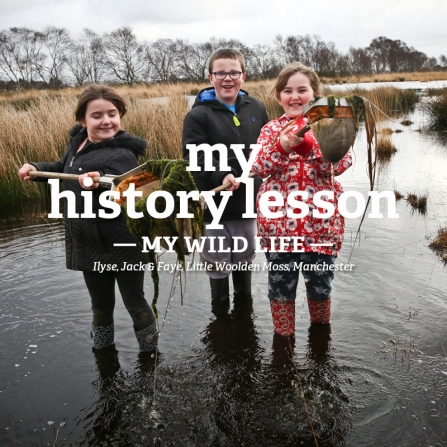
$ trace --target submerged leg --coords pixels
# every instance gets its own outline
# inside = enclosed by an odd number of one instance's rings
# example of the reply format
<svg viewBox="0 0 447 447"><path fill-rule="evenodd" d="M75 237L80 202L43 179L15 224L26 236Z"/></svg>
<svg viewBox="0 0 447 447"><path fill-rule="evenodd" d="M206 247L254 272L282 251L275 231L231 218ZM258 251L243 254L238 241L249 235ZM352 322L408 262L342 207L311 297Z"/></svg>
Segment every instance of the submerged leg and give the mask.
<svg viewBox="0 0 447 447"><path fill-rule="evenodd" d="M101 349L110 346L114 344L114 325L113 314L115 303L115 281L113 273L107 272L102 273L96 272L84 271L83 273L85 282L89 292L91 299L93 315L92 328L92 335L95 349Z"/></svg>
<svg viewBox="0 0 447 447"><path fill-rule="evenodd" d="M144 294L144 272L134 271L116 273L116 277L123 300L123 302L133 321L135 333L141 352L146 352L156 350L158 343L158 334L155 315L146 300Z"/></svg>

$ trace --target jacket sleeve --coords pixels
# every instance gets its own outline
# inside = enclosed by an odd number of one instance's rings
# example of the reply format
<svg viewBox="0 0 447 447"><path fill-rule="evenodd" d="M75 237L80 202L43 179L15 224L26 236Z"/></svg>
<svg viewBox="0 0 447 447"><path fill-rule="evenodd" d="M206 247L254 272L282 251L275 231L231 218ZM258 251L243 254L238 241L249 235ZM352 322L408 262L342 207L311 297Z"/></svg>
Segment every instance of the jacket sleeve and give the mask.
<svg viewBox="0 0 447 447"><path fill-rule="evenodd" d="M305 161L310 157L315 156L315 154L320 153L317 142L310 132L306 133L303 147L300 145L296 147L296 150L289 153L282 148L279 138L283 127L279 120L273 120L263 127L257 142L261 147L253 165L253 170L259 176L263 178L267 177L279 171L286 169L290 163L295 163L301 161ZM305 155L300 155L301 148L306 151Z"/></svg>
<svg viewBox="0 0 447 447"><path fill-rule="evenodd" d="M33 166L39 171L59 173L63 173L69 152L67 151L63 157L59 160L55 162L28 162ZM37 177L31 180L33 181L42 182L47 182L47 179L43 178L37 178Z"/></svg>
<svg viewBox="0 0 447 447"><path fill-rule="evenodd" d="M333 165L333 172L335 176L342 174L347 169L351 166L352 162L351 152L350 150L340 162L334 164L324 159L317 142L311 130L306 135L306 145L312 148L309 152L303 156L295 152L287 153L280 145L279 138L282 127L278 120L274 120L264 126L258 139L261 148L253 165L253 170L260 177L265 178L279 171L286 169L290 163L303 162L308 163L319 172L324 175L331 175Z"/></svg>
<svg viewBox="0 0 447 447"><path fill-rule="evenodd" d="M189 161L189 150L186 148L187 144L193 144L197 145L210 143L205 115L199 121L197 114L189 112L184 119L183 131L182 136L183 156L185 160ZM214 187L221 185L225 176L231 173L236 176L237 176L236 170L226 171L221 171L219 159L215 157L213 151L212 164L216 170L214 171L205 171L205 158L204 151L199 151L197 155L197 165L202 170L194 172L194 176L198 177L203 181L208 183Z"/></svg>

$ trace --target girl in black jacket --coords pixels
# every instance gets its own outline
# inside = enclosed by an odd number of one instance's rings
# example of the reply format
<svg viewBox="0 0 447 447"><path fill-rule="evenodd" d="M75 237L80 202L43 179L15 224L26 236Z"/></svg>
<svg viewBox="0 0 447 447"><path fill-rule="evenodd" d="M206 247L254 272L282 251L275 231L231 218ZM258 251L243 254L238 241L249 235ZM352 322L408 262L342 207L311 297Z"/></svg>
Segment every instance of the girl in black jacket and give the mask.
<svg viewBox="0 0 447 447"><path fill-rule="evenodd" d="M64 190L73 192L76 198L76 213L81 214L84 210L84 198L80 192L87 190L91 191L93 203L92 210L96 217L86 218L65 218L66 265L68 269L83 271L84 278L91 298L93 314L92 331L95 349L101 349L114 344L114 325L113 314L115 303L115 281L117 282L125 305L132 318L135 332L141 351L151 351L157 347L157 333L155 316L143 295L144 269L140 270L148 261L138 247L115 246L116 243L136 243L127 227L124 214L112 219L98 218L98 212L102 207L99 202L99 195L107 189L96 183L86 186L92 183L90 179L84 184L86 178L107 174L120 175L138 166L137 158L145 152L147 142L120 130L120 119L126 112L126 107L122 98L113 90L108 87L92 84L80 96L75 113L76 120L81 124L72 128L66 154L57 162L27 163L20 168L19 175L25 180L30 180L29 171L35 170L76 174L80 174L79 182L64 181ZM107 266L103 271L99 271L98 265ZM127 270L125 266L135 266L133 270Z"/></svg>

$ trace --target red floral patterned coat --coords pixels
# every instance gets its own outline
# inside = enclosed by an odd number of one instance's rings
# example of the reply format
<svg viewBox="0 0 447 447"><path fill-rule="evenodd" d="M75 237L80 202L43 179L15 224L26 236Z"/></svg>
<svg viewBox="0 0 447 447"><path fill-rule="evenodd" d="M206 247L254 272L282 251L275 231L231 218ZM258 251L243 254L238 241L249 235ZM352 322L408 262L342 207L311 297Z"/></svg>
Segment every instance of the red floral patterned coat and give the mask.
<svg viewBox="0 0 447 447"><path fill-rule="evenodd" d="M279 118L271 121L262 128L258 141L262 147L258 153L252 168L257 175L265 179L258 193L257 199L258 219L258 234L261 247L271 250L271 237L295 237L302 236L304 240L298 248L304 248L304 252L316 252L337 256L342 244L344 232L344 218L338 213L338 198L343 192L341 185L334 180L334 176L340 175L353 164L350 150L340 162L333 164L324 159L312 131L308 131L306 138L310 151L305 155L301 156L297 152L287 153L278 142L281 129L292 120L286 114ZM271 191L279 191L284 199L284 207L269 207L270 211L275 212L281 210L283 216L275 219L266 217L261 213L259 202L262 194ZM312 212L316 207L313 203L314 194L321 190L334 191L334 200L323 197L324 201L334 203L335 211L332 217L326 218L319 218L313 217ZM293 209L287 202L287 196L293 191L306 191L308 195L308 200L298 196L296 200L307 203L309 210L308 214L302 218L287 217L287 210L292 209L294 213L300 213L300 209ZM305 125L308 120L302 116L291 128L297 130ZM294 251L294 245L291 243L282 249L289 252ZM274 244L274 249L280 251L279 239ZM318 208L321 213L326 213L326 209Z"/></svg>

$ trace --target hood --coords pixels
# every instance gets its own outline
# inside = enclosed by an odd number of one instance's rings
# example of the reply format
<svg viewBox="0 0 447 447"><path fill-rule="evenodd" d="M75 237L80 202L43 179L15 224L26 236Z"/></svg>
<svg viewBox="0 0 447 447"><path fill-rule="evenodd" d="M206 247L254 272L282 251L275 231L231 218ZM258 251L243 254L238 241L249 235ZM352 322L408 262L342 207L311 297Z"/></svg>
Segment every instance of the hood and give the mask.
<svg viewBox="0 0 447 447"><path fill-rule="evenodd" d="M206 103L212 101L216 101L216 103L225 107L224 105L223 105L216 99L214 87L208 87L208 88L201 90L197 96L193 105L193 107L200 105L206 104L207 105ZM238 98L242 96L247 96L248 94L247 92L241 89L238 93Z"/></svg>
<svg viewBox="0 0 447 447"><path fill-rule="evenodd" d="M134 136L126 131L120 130L113 139L103 141L99 143L92 143L92 148L99 149L104 147L115 148L124 148L130 150L138 157L144 155L148 144L146 140ZM87 136L87 130L81 125L77 123L77 124L73 126L69 133L71 139L79 139L79 145Z"/></svg>

